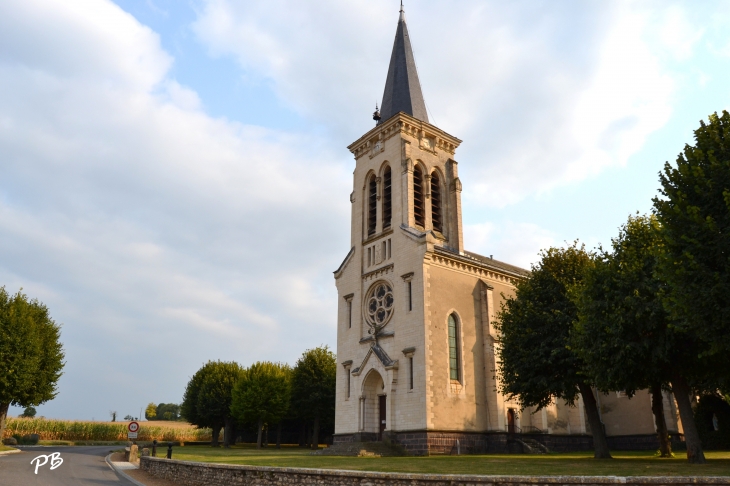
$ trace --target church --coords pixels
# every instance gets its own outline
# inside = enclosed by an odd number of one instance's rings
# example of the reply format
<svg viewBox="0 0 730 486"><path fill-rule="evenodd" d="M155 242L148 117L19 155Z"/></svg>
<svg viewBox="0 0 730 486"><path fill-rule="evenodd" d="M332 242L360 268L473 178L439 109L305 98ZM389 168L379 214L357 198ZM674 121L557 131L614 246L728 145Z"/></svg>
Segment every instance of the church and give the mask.
<svg viewBox="0 0 730 486"><path fill-rule="evenodd" d="M495 353L500 341L493 324L505 296L513 295L516 282L529 277L528 270L465 250L461 200L462 184L455 155L461 140L430 123L417 72L404 12L401 8L380 111L373 115L377 125L348 147L355 159L351 205L351 248L334 275L338 292L337 345L338 362L334 443L381 441L397 444L416 455L452 453L457 446L462 453L509 452L519 437L529 438L554 451L585 450L593 447L581 400L573 408L559 402L539 411L523 409L500 394ZM618 392L597 395L601 415L612 449L658 448L649 394L644 390L630 399ZM665 413L669 432L682 433L675 403L669 394L665 396Z"/></svg>

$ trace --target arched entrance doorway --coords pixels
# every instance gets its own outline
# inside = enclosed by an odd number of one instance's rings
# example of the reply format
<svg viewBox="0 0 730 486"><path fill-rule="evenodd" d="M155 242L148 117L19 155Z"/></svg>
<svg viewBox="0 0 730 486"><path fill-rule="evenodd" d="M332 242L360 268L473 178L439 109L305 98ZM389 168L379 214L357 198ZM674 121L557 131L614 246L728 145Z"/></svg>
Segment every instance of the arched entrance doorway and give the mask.
<svg viewBox="0 0 730 486"><path fill-rule="evenodd" d="M381 441L387 424L387 410L386 397L383 378L376 370L372 369L365 378L362 389L362 401L363 405L362 416L363 425L362 430L365 433L372 434L371 437L375 436L376 440Z"/></svg>

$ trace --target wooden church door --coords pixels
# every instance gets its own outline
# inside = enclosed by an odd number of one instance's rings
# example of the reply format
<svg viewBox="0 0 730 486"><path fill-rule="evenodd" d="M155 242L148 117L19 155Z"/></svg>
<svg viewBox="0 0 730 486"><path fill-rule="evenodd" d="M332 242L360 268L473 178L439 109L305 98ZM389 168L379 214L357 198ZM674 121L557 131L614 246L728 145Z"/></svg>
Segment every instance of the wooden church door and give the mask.
<svg viewBox="0 0 730 486"><path fill-rule="evenodd" d="M386 396L382 395L378 397L379 399L379 424L378 441L383 441L383 433L386 427Z"/></svg>

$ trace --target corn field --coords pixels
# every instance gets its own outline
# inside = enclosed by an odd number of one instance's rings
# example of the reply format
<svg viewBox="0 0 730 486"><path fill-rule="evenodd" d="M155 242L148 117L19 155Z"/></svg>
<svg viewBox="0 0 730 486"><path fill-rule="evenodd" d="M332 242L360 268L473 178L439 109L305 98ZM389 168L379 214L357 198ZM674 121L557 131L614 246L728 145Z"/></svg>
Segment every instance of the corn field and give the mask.
<svg viewBox="0 0 730 486"><path fill-rule="evenodd" d="M90 422L57 420L40 418L14 418L8 417L3 438L15 435L23 436L29 434L38 434L41 440L91 441L127 441L127 423ZM179 427L145 426L145 422L141 422L137 440L144 441L150 441L156 439L160 441L211 441L211 429L196 429L192 426L188 428Z"/></svg>

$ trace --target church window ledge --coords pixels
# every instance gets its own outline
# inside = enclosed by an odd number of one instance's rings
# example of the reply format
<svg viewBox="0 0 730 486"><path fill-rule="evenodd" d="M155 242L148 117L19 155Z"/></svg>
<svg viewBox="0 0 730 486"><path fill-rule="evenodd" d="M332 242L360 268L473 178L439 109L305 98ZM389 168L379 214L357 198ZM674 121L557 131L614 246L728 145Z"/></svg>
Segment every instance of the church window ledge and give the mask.
<svg viewBox="0 0 730 486"><path fill-rule="evenodd" d="M374 235L367 236L362 242L363 245L367 245L372 243L376 241L381 238L385 237L392 234L393 233L393 229L392 227L388 229Z"/></svg>

